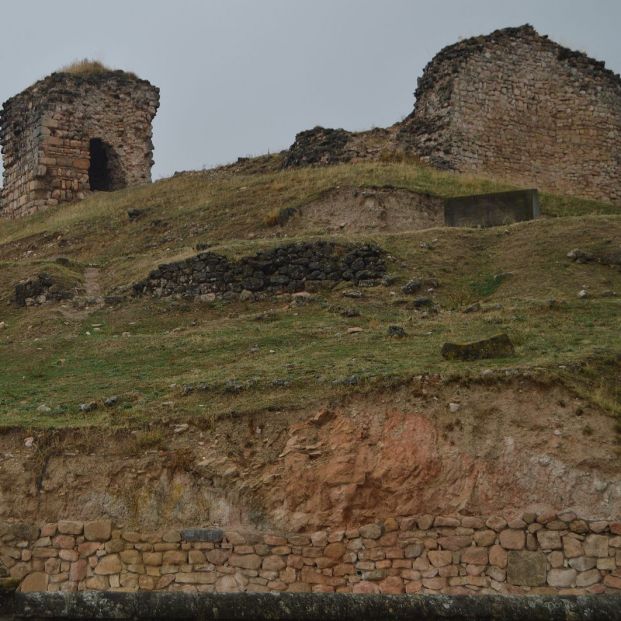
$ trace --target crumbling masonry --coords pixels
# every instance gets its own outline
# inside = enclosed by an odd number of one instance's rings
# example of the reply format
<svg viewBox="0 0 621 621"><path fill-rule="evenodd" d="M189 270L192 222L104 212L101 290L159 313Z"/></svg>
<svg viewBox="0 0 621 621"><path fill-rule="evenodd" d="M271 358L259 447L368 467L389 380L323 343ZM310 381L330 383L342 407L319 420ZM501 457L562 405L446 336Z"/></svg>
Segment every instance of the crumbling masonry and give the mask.
<svg viewBox="0 0 621 621"><path fill-rule="evenodd" d="M11 218L21 217L57 204L82 199L92 191L109 191L150 182L153 162L152 121L159 105L159 90L148 82L123 71L105 71L91 74L54 73L5 102L0 117L0 139L4 163L4 181L0 204L0 216Z"/></svg>

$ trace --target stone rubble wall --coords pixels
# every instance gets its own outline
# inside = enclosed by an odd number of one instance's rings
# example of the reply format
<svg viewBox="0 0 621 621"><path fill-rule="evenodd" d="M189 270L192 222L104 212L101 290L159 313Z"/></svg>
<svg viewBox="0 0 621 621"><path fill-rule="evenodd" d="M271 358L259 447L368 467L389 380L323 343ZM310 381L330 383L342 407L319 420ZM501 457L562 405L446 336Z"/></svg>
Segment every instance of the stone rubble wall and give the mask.
<svg viewBox="0 0 621 621"><path fill-rule="evenodd" d="M621 522L581 520L570 512L558 514L524 514L519 520L500 517L438 516L397 517L355 528L291 534L212 528L173 529L143 534L104 519L88 522L65 520L37 527L21 523L0 525L0 573L21 581L20 591L149 591L160 590L190 592L294 592L474 594L584 594L619 593L621 589Z"/></svg>
<svg viewBox="0 0 621 621"><path fill-rule="evenodd" d="M398 135L399 143L436 167L471 173L484 173L524 185L535 185L546 190L621 203L621 78L584 54L567 49L540 35L530 26L498 30L488 36L475 37L445 48L428 64L419 80L414 111L401 125Z"/></svg>
<svg viewBox="0 0 621 621"><path fill-rule="evenodd" d="M381 249L371 244L348 245L320 241L314 242L288 244L234 261L216 253L204 252L183 261L161 265L144 280L134 285L134 293L139 294L149 294L158 297L180 296L189 297L205 296L206 301L218 297L226 299L255 299L263 294L292 293L307 290L313 283L334 284L343 280L358 284L365 281L372 284L382 277L386 270Z"/></svg>
<svg viewBox="0 0 621 621"><path fill-rule="evenodd" d="M112 190L149 182L153 163L152 122L159 105L159 90L148 82L121 71L111 71L96 75L52 74L5 102L0 115L0 136L4 165L4 181L0 206L0 216L12 218L21 217L51 206L84 198L89 192L90 139L99 138L108 145Z"/></svg>

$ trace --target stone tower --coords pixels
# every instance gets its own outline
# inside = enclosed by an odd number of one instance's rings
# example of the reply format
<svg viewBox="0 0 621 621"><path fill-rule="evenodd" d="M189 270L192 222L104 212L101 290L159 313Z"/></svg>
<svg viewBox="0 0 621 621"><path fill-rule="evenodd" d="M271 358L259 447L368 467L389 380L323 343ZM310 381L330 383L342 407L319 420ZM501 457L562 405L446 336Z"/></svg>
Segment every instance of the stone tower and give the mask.
<svg viewBox="0 0 621 621"><path fill-rule="evenodd" d="M414 112L400 125L397 142L434 166L466 173L485 174L527 186L534 185L548 191L605 200L621 205L621 78L600 62L580 52L570 50L537 33L530 25L496 31L486 36L474 37L444 48L428 64L418 82Z"/></svg>
<svg viewBox="0 0 621 621"><path fill-rule="evenodd" d="M159 89L130 73L108 70L95 63L95 69L75 72L68 70L51 74L5 102L0 115L0 131L4 168L4 180L0 203L0 217L18 218L64 202L80 200L93 191L110 191L150 182L153 162L152 121L159 105Z"/></svg>

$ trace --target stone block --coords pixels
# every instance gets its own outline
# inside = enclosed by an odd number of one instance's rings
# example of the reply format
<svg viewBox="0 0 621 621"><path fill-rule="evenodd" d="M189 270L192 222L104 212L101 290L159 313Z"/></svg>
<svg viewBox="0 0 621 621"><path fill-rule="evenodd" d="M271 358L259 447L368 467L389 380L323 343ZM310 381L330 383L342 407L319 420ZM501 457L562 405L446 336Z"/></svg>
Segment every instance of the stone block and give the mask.
<svg viewBox="0 0 621 621"><path fill-rule="evenodd" d="M81 535L83 530L83 522L66 520L62 520L58 522L57 526L59 534L74 535Z"/></svg>
<svg viewBox="0 0 621 621"><path fill-rule="evenodd" d="M528 586L532 587L543 586L546 584L546 574L547 560L545 554L539 551L509 551L507 561L507 582L512 585L519 586Z"/></svg>
<svg viewBox="0 0 621 621"><path fill-rule="evenodd" d="M359 529L361 537L367 539L378 539L382 536L383 532L383 525L379 524L370 524L363 526Z"/></svg>
<svg viewBox="0 0 621 621"><path fill-rule="evenodd" d="M551 569L548 574L547 581L550 586L557 587L570 587L575 585L577 576L577 572L571 568L565 569Z"/></svg>
<svg viewBox="0 0 621 621"><path fill-rule="evenodd" d="M220 543L223 539L225 534L223 530L215 528L189 528L181 531L181 540L192 542L203 542ZM228 532L227 537L231 543L236 543L231 541L230 541ZM246 542L240 540L240 544Z"/></svg>
<svg viewBox="0 0 621 621"><path fill-rule="evenodd" d="M240 555L236 554L232 554L228 560L230 566L235 567L246 569L252 569L254 570L259 569L262 563L262 558L256 554Z"/></svg>
<svg viewBox="0 0 621 621"><path fill-rule="evenodd" d="M499 537L499 542L502 547L507 550L522 550L525 546L525 533L523 530L507 529L500 532Z"/></svg>
<svg viewBox="0 0 621 621"><path fill-rule="evenodd" d="M119 573L122 569L122 564L118 554L112 554L100 558L94 570L96 575L107 575Z"/></svg>
<svg viewBox="0 0 621 621"><path fill-rule="evenodd" d="M600 572L596 569L593 569L579 573L576 578L576 587L587 587L592 585L600 581L601 577Z"/></svg>
<svg viewBox="0 0 621 621"><path fill-rule="evenodd" d="M487 548L474 547L470 547L463 550L461 554L461 559L463 563L475 565L479 565L483 566L488 564L488 552Z"/></svg>
<svg viewBox="0 0 621 621"><path fill-rule="evenodd" d="M543 550L547 550L562 549L562 544L561 537L558 531L550 531L543 529L538 531L537 532L537 538L539 545Z"/></svg>
<svg viewBox="0 0 621 621"><path fill-rule="evenodd" d="M47 589L49 578L44 572L33 572L26 576L21 583L19 589L22 592L37 592L46 591Z"/></svg>
<svg viewBox="0 0 621 621"><path fill-rule="evenodd" d="M87 541L95 541L104 542L109 540L111 535L112 525L111 520L107 519L100 520L90 521L84 523L84 536Z"/></svg>
<svg viewBox="0 0 621 621"><path fill-rule="evenodd" d="M603 558L608 556L608 537L604 535L591 534L587 536L584 545L584 551L587 556Z"/></svg>

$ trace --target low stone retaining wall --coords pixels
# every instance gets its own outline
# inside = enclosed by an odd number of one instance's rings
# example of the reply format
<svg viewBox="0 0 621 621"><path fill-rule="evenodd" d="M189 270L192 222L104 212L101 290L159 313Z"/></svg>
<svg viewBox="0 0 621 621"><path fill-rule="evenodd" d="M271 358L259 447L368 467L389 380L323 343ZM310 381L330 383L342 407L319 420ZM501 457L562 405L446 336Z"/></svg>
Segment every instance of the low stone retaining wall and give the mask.
<svg viewBox="0 0 621 621"><path fill-rule="evenodd" d="M395 594L404 593L595 594L621 591L621 522L580 520L570 513L560 514L528 515L508 521L501 517L439 516L400 517L345 530L287 534L208 528L175 529L153 533L139 533L127 528L115 528L108 519L86 522L64 520L38 528L22 524L1 524L0 572L21 581L20 591L110 591L162 590L192 592L339 592Z"/></svg>
<svg viewBox="0 0 621 621"><path fill-rule="evenodd" d="M372 284L383 276L386 270L381 249L372 244L350 245L319 241L315 242L287 244L234 261L216 253L204 252L183 261L161 265L144 280L134 285L134 293L139 294L149 294L159 297L178 295L189 297L204 296L206 300L221 297L227 299L252 299L260 296L262 292L268 293L299 292L309 288L310 283L325 284L347 281L358 284L362 281L368 281Z"/></svg>
<svg viewBox="0 0 621 621"><path fill-rule="evenodd" d="M584 620L613 621L618 619L621 606L621 596L608 595L592 596L537 596L525 597L485 595L481 596L403 595L398 596L294 593L272 594L237 593L233 594L137 593L10 593L3 597L0 591L0 619L5 621L20 619L67 619L80 620L103 619L192 619L215 620L344 621L382 620L387 621L462 621L466 620L489 621L577 621Z"/></svg>

